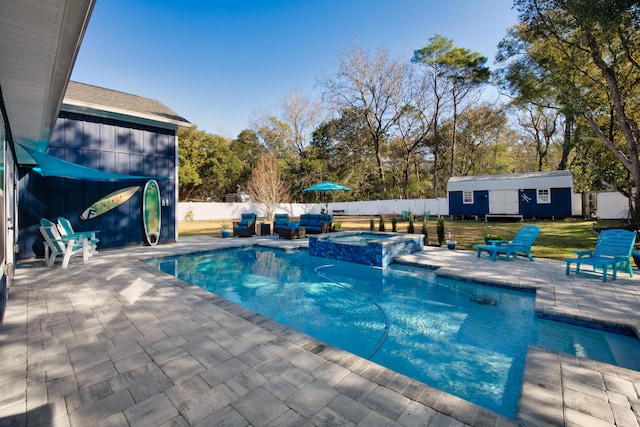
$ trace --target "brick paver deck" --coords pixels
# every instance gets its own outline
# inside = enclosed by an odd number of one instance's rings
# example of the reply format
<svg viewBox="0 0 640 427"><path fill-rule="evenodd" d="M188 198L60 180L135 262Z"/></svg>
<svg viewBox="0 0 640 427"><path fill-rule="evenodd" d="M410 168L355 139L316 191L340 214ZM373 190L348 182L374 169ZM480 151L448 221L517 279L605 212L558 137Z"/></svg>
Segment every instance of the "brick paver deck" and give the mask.
<svg viewBox="0 0 640 427"><path fill-rule="evenodd" d="M508 426L513 425L640 426L640 373L535 347L529 348L517 418L512 420L309 337L147 266L139 259L256 242L283 247L305 245L305 240L284 241L276 238L220 239L199 237L182 239L176 244L102 251L86 265L74 259L67 270L46 267L41 259L21 263L17 269L0 338L0 426L297 426L301 425L348 426ZM476 258L475 253L427 247L423 252L403 257L402 261L439 268L437 274L537 289L536 309L547 314L640 329L640 274L631 279L622 272L616 282L602 283L599 277L586 274L565 276L563 263L545 259L490 262L489 258Z"/></svg>

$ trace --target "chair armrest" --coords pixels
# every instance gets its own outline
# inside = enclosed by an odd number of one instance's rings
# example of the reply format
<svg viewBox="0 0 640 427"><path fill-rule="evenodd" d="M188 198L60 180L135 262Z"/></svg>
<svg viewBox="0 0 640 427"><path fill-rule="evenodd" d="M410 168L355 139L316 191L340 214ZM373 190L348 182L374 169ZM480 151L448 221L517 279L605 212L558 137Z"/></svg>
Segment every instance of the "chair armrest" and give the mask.
<svg viewBox="0 0 640 427"><path fill-rule="evenodd" d="M591 250L575 250L571 252L573 252L579 257L577 258L581 258L584 256L593 256L593 251Z"/></svg>
<svg viewBox="0 0 640 427"><path fill-rule="evenodd" d="M236 227L240 225L240 221L233 221L233 227Z"/></svg>
<svg viewBox="0 0 640 427"><path fill-rule="evenodd" d="M68 236L76 238L84 238L82 237L91 238L95 238L95 234L100 232L98 231L83 231L79 232L75 232L72 234L68 235Z"/></svg>
<svg viewBox="0 0 640 427"><path fill-rule="evenodd" d="M331 227L331 223L327 222L322 222L321 225L321 229L322 233L326 233L330 231Z"/></svg>

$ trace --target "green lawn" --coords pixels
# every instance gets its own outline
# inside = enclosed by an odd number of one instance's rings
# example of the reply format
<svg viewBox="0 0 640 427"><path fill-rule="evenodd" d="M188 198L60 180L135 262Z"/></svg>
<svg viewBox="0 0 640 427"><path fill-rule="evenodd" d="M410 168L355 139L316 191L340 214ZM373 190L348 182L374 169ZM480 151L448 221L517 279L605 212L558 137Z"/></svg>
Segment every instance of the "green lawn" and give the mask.
<svg viewBox="0 0 640 427"><path fill-rule="evenodd" d="M571 220L519 222L508 222L504 223L492 222L445 220L445 232L451 232L455 234L457 242L457 248L471 251L474 244L483 242L485 233L498 234L509 240L514 236L523 224L534 224L541 227L541 232L532 249L532 256L556 259L561 259L573 255L572 250L577 249L593 249L597 239L597 234L593 231L594 221ZM209 235L219 237L223 224L232 225L232 219L222 221L179 221L179 236L198 235ZM334 217L334 222L340 222L343 230L370 230L370 217L346 216ZM437 242L436 221L433 217L428 222L429 242ZM399 221L397 225L397 232L407 232L408 221ZM597 225L601 227L609 227L617 225L612 221L598 221ZM421 233L422 223L419 219L414 225L416 233ZM385 226L386 231L391 231L391 221L386 219ZM379 229L378 217L374 217L375 230Z"/></svg>

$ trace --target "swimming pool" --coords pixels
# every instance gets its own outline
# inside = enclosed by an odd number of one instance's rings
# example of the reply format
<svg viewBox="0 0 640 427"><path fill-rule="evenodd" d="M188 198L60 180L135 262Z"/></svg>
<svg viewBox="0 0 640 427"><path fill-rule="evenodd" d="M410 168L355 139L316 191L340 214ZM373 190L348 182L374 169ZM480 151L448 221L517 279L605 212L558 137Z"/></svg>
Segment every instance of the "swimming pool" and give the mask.
<svg viewBox="0 0 640 427"><path fill-rule="evenodd" d="M309 256L305 251L289 252L250 247L155 259L147 261L160 269L279 322L425 383L510 417L514 418L519 396L527 346L533 344L575 355L640 370L639 362L632 356L640 351L640 339L537 318L533 312L534 294L438 278L431 272L410 267L393 265L384 269Z"/></svg>

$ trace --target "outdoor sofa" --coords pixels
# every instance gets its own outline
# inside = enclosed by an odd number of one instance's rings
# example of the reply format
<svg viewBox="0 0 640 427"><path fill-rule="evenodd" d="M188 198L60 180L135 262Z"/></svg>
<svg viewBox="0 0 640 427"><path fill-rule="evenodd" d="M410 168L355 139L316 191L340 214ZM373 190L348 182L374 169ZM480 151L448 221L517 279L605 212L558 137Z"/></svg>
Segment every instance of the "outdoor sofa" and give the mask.
<svg viewBox="0 0 640 427"><path fill-rule="evenodd" d="M306 233L311 234L317 234L330 232L332 227L332 214L302 214L298 223L298 227L305 229Z"/></svg>

